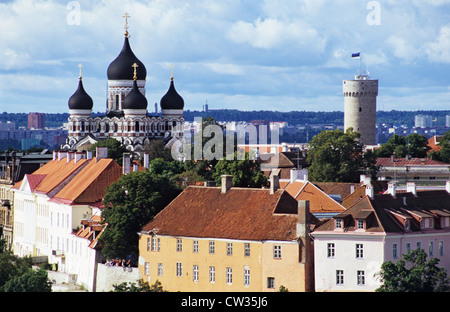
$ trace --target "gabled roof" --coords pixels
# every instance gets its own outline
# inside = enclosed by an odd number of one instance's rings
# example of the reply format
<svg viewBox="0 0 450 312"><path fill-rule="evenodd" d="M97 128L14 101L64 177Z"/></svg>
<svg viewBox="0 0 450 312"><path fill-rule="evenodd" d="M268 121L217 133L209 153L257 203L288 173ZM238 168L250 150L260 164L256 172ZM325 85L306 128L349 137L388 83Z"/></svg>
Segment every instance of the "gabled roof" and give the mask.
<svg viewBox="0 0 450 312"><path fill-rule="evenodd" d="M114 160L105 158L98 160L95 158L78 160L76 163L74 159L68 162L66 157L60 160L53 160L49 162L30 175L26 175L26 178L13 186L19 189L24 180L30 185L30 191L47 195L51 200L68 204L95 204L101 201L106 191L106 187L119 179L122 173L122 169Z"/></svg>
<svg viewBox="0 0 450 312"><path fill-rule="evenodd" d="M271 194L269 189L243 188L231 188L225 193L221 193L221 187L205 187L189 186L151 221L142 228L143 233L154 230L159 235L214 238L219 238L262 241L267 240L274 240L291 241L296 239L297 209L299 203L286 192L280 189Z"/></svg>
<svg viewBox="0 0 450 312"><path fill-rule="evenodd" d="M106 192L106 188L111 184L119 179L121 175L121 167L112 159L107 159L103 158L98 161L95 158L88 164L76 175L54 196L52 200L59 200L70 204L79 203L95 203L102 200Z"/></svg>
<svg viewBox="0 0 450 312"><path fill-rule="evenodd" d="M387 157L378 157L377 160L376 164L377 166L388 167L394 167L413 166L443 166L448 167L448 164L428 158L395 158L395 162L392 161L391 158Z"/></svg>
<svg viewBox="0 0 450 312"><path fill-rule="evenodd" d="M335 218L352 216L351 217L345 227L346 232L355 230L355 220L362 211L372 211L374 218L371 218L365 231L370 232L401 233L405 231L405 227L399 220L408 218L413 221L411 224L410 231L420 231L419 222L422 217L447 216L450 212L450 194L445 191L421 191L414 195L411 193L405 193L397 194L395 198L389 194L375 194L373 198L365 196L347 209L343 214L334 216ZM316 229L316 231L334 231L334 220L330 220Z"/></svg>
<svg viewBox="0 0 450 312"><path fill-rule="evenodd" d="M309 181L294 180L294 182L286 181L280 181L280 187L287 191L289 194L297 200L308 200L310 203L310 212L314 214L315 213L339 213L345 210L343 206L333 199L314 184Z"/></svg>

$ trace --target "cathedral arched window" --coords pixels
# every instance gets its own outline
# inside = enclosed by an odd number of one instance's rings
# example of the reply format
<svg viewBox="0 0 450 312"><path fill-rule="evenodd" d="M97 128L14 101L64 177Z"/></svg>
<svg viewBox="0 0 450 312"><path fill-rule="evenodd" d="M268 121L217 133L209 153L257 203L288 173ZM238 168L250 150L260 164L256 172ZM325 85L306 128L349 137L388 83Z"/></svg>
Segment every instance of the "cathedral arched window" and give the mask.
<svg viewBox="0 0 450 312"><path fill-rule="evenodd" d="M114 123L114 132L117 133L118 131L118 124L116 123Z"/></svg>
<svg viewBox="0 0 450 312"><path fill-rule="evenodd" d="M140 131L139 127L139 123L137 120L135 123L135 131L138 132Z"/></svg>
<svg viewBox="0 0 450 312"><path fill-rule="evenodd" d="M106 122L105 125L105 132L107 132L108 134L110 127L109 122Z"/></svg>
<svg viewBox="0 0 450 312"><path fill-rule="evenodd" d="M116 94L115 99L115 106L116 108L114 109L119 110L119 97L120 99L119 94Z"/></svg>

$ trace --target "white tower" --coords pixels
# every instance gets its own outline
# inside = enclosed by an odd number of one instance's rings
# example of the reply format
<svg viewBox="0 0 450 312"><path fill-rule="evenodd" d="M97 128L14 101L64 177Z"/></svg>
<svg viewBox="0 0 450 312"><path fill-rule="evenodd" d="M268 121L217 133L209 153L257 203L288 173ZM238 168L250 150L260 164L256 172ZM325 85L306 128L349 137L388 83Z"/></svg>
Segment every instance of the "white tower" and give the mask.
<svg viewBox="0 0 450 312"><path fill-rule="evenodd" d="M354 80L344 80L343 83L344 107L344 131L351 127L354 132L360 132L360 142L366 145L372 145L376 144L376 98L378 94L378 80L370 79L368 75L356 75Z"/></svg>

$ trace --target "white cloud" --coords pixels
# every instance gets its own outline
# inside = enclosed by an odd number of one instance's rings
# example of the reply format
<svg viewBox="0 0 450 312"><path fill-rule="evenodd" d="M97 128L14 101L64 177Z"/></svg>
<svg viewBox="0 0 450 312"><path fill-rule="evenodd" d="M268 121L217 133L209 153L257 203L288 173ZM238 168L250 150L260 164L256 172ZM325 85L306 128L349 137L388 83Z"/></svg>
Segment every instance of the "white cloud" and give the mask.
<svg viewBox="0 0 450 312"><path fill-rule="evenodd" d="M450 64L450 24L444 26L441 28L438 36L435 41L426 44L426 52L431 61L441 63L445 63Z"/></svg>

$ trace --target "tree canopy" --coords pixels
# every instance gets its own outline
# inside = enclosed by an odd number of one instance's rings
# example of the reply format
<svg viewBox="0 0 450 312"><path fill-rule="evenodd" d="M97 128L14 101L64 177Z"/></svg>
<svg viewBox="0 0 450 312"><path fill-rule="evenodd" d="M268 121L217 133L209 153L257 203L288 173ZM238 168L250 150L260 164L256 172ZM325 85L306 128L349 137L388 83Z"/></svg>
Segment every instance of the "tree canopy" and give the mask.
<svg viewBox="0 0 450 312"><path fill-rule="evenodd" d="M135 171L123 176L116 182L110 185L107 189L104 199L105 210L102 213L103 222L107 224L104 232L100 238L100 241L103 245L103 254L108 258L126 258L130 256L137 257L138 253L138 233L144 225L150 221L154 216L174 199L179 194L181 190L178 185L165 174L160 174L149 171Z"/></svg>
<svg viewBox="0 0 450 312"><path fill-rule="evenodd" d="M371 173L372 175L376 173L376 166L375 168L376 159L372 153L364 153L362 144L358 141L359 137L359 133L353 132L350 127L345 133L340 130L331 130L323 131L314 137L310 142L310 149L308 152L307 160L310 165L308 169L309 178L313 181L322 182L359 182L361 173Z"/></svg>
<svg viewBox="0 0 450 312"><path fill-rule="evenodd" d="M446 269L438 267L439 258L428 258L424 250L420 249L413 250L406 254L403 254L401 259L396 262L387 261L382 264L379 275L383 283L380 287L375 290L378 292L438 292L448 290L448 281Z"/></svg>
<svg viewBox="0 0 450 312"><path fill-rule="evenodd" d="M404 157L409 154L411 157L422 158L427 157L427 153L430 148L428 145L428 141L426 137L417 133L413 133L405 137L395 134L390 137L386 143L382 144L376 153L378 157L389 157L394 154L398 157Z"/></svg>

